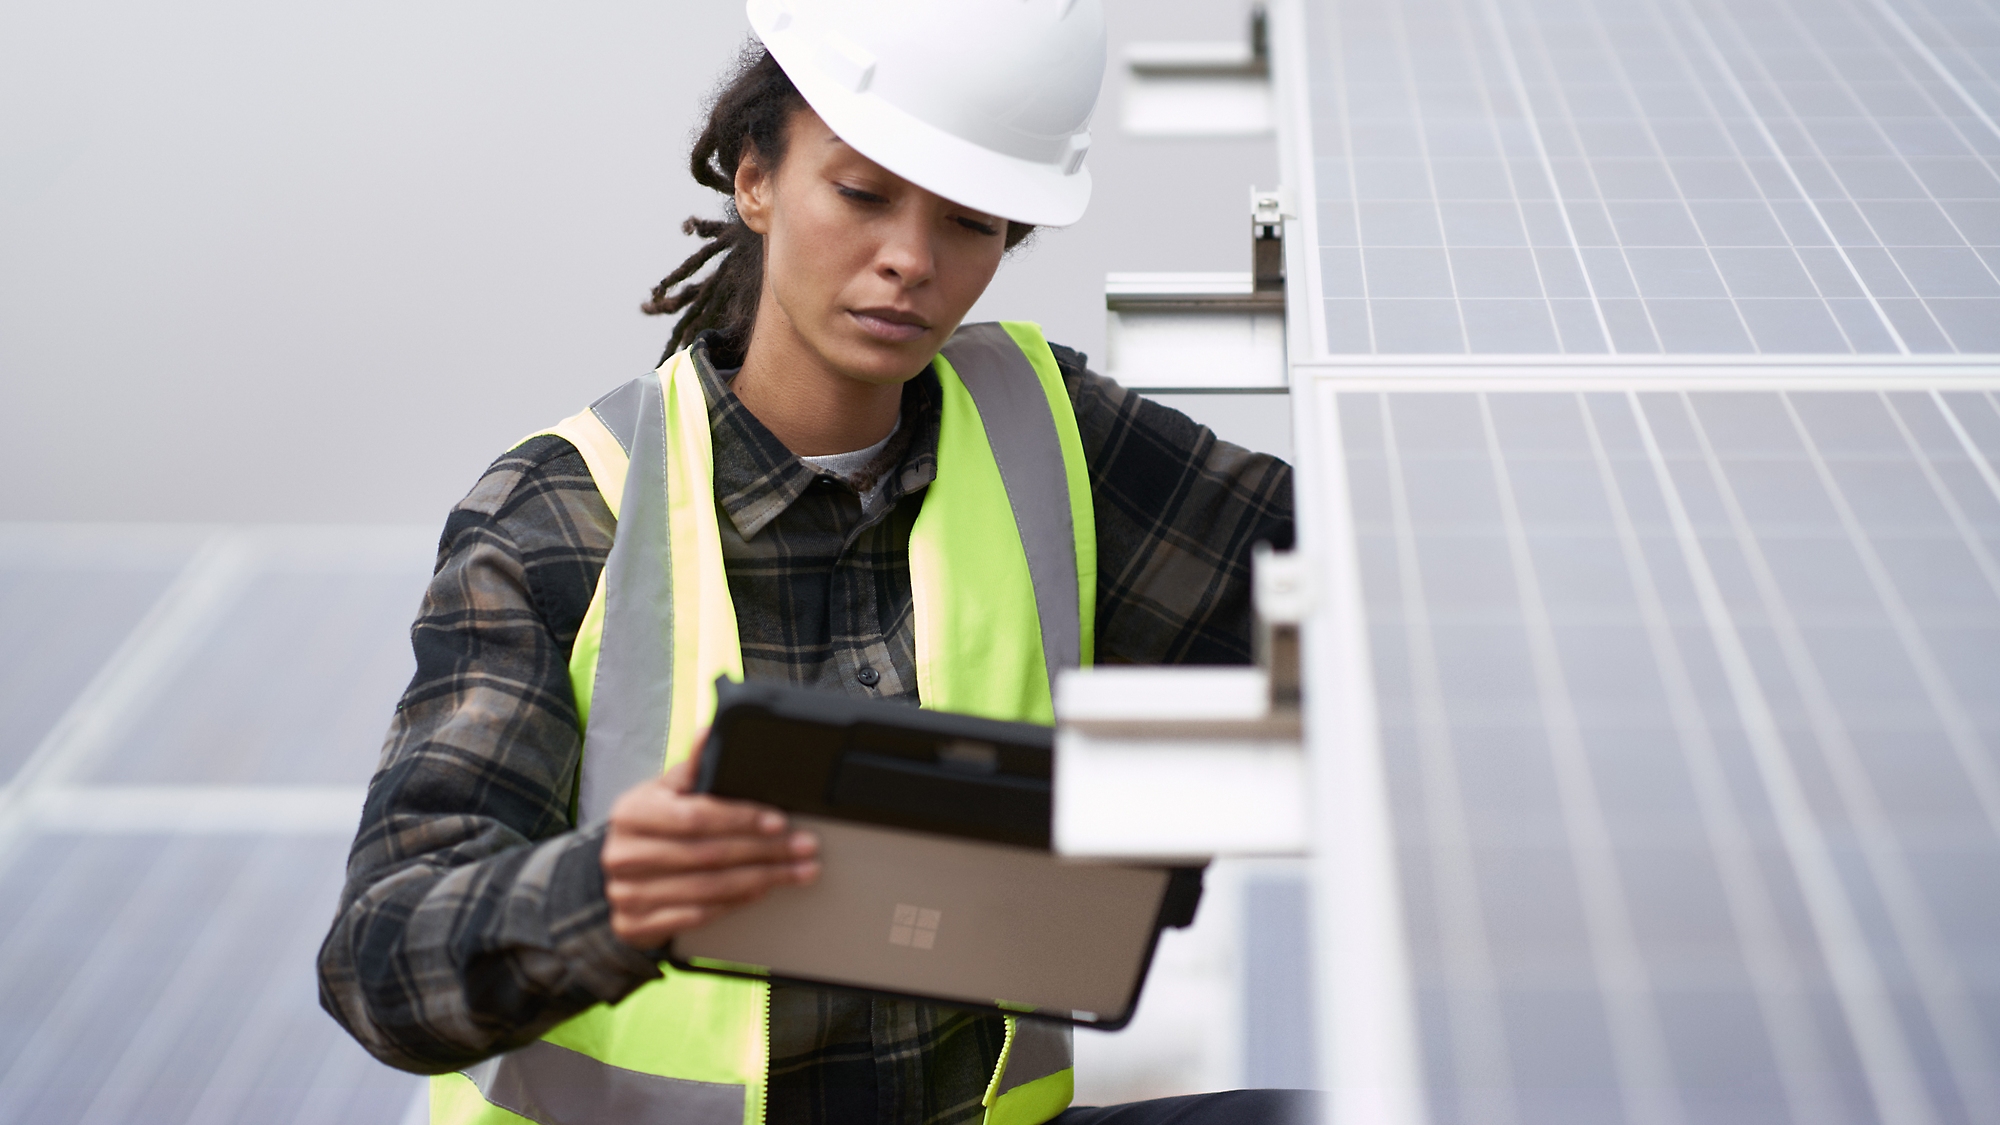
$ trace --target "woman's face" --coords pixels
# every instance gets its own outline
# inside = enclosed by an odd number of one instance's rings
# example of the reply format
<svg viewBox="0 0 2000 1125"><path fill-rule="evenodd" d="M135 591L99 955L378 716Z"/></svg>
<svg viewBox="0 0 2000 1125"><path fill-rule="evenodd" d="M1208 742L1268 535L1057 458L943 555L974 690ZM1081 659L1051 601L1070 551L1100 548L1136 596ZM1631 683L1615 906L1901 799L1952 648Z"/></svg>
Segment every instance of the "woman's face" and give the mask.
<svg viewBox="0 0 2000 1125"><path fill-rule="evenodd" d="M764 284L754 336L772 332L785 336L785 351L801 345L840 375L876 384L900 383L918 374L940 349L994 276L1004 251L1006 220L952 203L889 172L845 144L810 109L800 109L789 122L786 153L776 173L769 174L746 155L735 178L737 208L746 225L765 237Z"/></svg>

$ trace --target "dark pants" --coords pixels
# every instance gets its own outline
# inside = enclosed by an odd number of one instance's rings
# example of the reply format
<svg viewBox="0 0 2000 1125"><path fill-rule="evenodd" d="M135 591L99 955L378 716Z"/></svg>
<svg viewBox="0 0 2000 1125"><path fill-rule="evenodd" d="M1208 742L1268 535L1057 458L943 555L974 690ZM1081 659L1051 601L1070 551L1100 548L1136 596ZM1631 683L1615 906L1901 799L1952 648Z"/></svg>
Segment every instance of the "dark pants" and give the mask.
<svg viewBox="0 0 2000 1125"><path fill-rule="evenodd" d="M1072 1107L1056 1117L1050 1125L1313 1125L1316 1096L1309 1091L1254 1089L1173 1097L1101 1107Z"/></svg>

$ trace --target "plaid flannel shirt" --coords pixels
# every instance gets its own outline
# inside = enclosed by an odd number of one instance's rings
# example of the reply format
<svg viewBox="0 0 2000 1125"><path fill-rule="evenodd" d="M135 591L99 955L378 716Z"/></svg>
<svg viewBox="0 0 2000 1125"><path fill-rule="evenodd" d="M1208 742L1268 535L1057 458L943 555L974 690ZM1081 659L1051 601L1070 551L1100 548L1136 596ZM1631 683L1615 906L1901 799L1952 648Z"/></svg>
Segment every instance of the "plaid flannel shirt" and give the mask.
<svg viewBox="0 0 2000 1125"><path fill-rule="evenodd" d="M611 543L615 522L576 450L560 438L538 437L500 457L447 518L433 578L411 633L418 669L396 710L362 815L338 912L319 958L322 1005L379 1060L412 1071L441 1074L526 1043L595 1003L616 1001L659 975L654 961L612 934L599 860L605 825L570 821L582 745L566 662ZM694 353L709 402L724 558L748 677L916 701L908 537L935 469L940 389L929 371L905 385L899 432L866 469L844 480L816 472L794 456L735 398L700 341ZM1188 419L1086 370L1083 355L1055 348L1089 465L1098 537L1097 655L1098 662L1227 664L1250 660L1249 551L1255 541L1291 541L1290 467L1224 443ZM1000 1018L907 1001L777 985L772 992L769 1121L939 1123L974 1120L1004 1036ZM888 472L887 501L864 517L859 491Z"/></svg>

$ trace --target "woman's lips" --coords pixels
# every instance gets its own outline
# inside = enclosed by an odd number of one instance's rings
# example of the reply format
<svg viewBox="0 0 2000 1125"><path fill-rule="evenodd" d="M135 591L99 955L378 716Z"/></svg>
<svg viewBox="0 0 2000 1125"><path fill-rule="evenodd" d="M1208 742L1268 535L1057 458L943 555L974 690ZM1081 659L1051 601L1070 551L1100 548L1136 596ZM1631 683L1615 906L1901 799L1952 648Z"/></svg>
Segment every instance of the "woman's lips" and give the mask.
<svg viewBox="0 0 2000 1125"><path fill-rule="evenodd" d="M888 342L900 343L913 341L926 333L930 329L921 323L903 319L891 310L850 310L850 315L863 330L873 337Z"/></svg>

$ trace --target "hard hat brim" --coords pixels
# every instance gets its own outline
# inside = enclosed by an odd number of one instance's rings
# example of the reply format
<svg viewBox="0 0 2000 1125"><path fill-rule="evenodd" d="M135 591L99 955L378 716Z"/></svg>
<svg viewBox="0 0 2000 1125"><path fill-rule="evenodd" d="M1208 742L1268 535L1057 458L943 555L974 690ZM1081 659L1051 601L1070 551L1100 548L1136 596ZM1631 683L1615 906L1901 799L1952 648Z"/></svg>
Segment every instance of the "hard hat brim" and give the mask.
<svg viewBox="0 0 2000 1125"><path fill-rule="evenodd" d="M906 180L965 207L1021 223L1061 227L1072 224L1083 215L1091 195L1092 179L1087 166L1067 175L1059 165L1031 161L993 151L925 122L865 90L857 92L821 73L805 59L788 59L792 45L784 34L766 36L758 29L762 40L809 105L839 137L858 152Z"/></svg>

